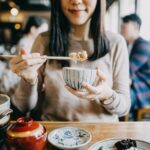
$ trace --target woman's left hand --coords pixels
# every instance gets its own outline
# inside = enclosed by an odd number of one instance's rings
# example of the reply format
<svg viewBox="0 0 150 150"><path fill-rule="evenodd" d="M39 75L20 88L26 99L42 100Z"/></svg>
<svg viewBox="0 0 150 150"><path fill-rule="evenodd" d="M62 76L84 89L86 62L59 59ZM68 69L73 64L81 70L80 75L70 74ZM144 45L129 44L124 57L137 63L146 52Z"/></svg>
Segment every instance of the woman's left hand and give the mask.
<svg viewBox="0 0 150 150"><path fill-rule="evenodd" d="M108 85L106 82L104 74L97 68L97 72L98 80L97 86L92 86L87 83L86 82L82 83L82 87L86 89L86 91L85 92L81 92L74 89L66 85L66 88L73 94L80 98L89 100L93 101L91 100L103 100L107 99L111 97L113 93L113 91Z"/></svg>

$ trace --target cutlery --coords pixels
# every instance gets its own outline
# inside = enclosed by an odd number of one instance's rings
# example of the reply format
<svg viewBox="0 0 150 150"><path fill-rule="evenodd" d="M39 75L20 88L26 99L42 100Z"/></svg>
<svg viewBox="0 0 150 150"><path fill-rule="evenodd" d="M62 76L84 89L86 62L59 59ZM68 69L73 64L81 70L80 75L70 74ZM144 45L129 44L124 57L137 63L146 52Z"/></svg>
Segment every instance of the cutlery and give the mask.
<svg viewBox="0 0 150 150"><path fill-rule="evenodd" d="M43 58L49 59L62 60L75 60L77 59L69 57L57 56L40 56ZM0 55L0 57L7 58L13 58L17 56L18 55Z"/></svg>

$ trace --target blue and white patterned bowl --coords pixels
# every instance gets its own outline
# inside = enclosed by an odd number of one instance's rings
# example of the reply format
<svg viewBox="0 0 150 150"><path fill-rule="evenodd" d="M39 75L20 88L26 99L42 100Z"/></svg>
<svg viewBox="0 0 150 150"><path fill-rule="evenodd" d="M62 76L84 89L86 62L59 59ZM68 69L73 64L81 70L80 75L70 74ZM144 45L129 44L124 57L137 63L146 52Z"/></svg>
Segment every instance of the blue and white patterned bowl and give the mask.
<svg viewBox="0 0 150 150"><path fill-rule="evenodd" d="M84 146L90 142L91 140L91 134L87 131L83 129L79 128L71 127L66 127L62 128L59 128L54 130L48 134L48 141L53 145L61 149L76 149Z"/></svg>
<svg viewBox="0 0 150 150"><path fill-rule="evenodd" d="M96 69L79 68L69 67L64 67L62 73L63 71L63 76L64 80L69 87L70 85L70 87L80 91L84 91L84 89L82 87L82 82L85 82L93 86L95 85L96 73Z"/></svg>

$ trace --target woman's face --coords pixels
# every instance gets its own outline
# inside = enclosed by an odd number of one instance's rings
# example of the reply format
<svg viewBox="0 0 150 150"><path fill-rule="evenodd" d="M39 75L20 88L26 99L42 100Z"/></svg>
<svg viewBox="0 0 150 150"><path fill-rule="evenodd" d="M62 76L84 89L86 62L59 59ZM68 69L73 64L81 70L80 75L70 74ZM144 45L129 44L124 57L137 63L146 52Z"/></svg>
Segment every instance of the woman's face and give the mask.
<svg viewBox="0 0 150 150"><path fill-rule="evenodd" d="M97 2L97 0L60 0L61 2L61 7L64 14L72 25L82 25L86 23L92 15L95 9Z"/></svg>

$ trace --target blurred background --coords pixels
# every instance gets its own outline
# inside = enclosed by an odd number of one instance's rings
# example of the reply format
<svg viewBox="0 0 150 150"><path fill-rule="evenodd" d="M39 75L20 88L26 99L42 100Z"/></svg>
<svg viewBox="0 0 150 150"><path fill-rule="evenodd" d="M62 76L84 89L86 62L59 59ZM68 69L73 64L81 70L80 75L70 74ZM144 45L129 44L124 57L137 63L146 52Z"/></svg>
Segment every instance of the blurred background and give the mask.
<svg viewBox="0 0 150 150"><path fill-rule="evenodd" d="M22 31L24 27L29 16L39 16L46 19L49 23L50 15L50 1L48 0L6 0L0 0L0 45L2 45L6 45L5 50L9 51L11 53L15 53L16 49L15 46L18 42L22 35ZM4 48L3 50L2 46L0 48L0 53L5 53Z"/></svg>
<svg viewBox="0 0 150 150"><path fill-rule="evenodd" d="M108 2L108 6L109 8L107 12L106 23L108 29L115 32L119 32L120 30L121 17L128 15L132 13L135 13L139 15L142 20L142 24L140 32L141 32L141 36L147 39L148 40L150 40L150 28L149 30L150 24L150 16L149 18L150 10L150 0L107 0Z"/></svg>
<svg viewBox="0 0 150 150"><path fill-rule="evenodd" d="M40 16L46 19L49 24L50 14L50 0L0 0L0 49L0 53L5 53L4 49L11 53L15 53L16 49L15 46L18 42L21 37L22 32L21 32L24 27L29 16ZM142 20L141 35L145 38L149 40L150 40L150 18L148 15L150 14L150 10L149 8L150 4L150 0L107 0L107 7L106 24L106 28L114 32L120 32L120 24L121 20L120 18L131 13L136 13L140 16ZM3 47L2 45L5 45L5 49Z"/></svg>

